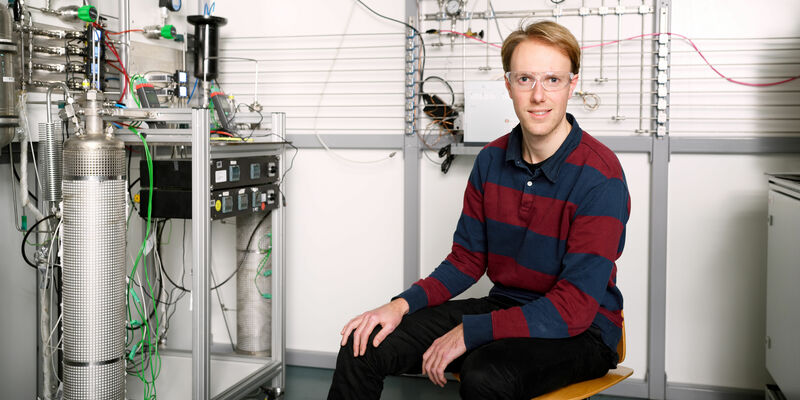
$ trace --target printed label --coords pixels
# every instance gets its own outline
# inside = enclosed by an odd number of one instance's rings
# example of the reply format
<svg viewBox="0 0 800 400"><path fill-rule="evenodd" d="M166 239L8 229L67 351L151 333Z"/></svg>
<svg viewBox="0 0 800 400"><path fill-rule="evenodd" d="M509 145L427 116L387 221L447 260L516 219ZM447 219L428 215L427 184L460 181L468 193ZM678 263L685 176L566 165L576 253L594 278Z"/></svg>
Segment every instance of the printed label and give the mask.
<svg viewBox="0 0 800 400"><path fill-rule="evenodd" d="M10 76L4 76L3 78L3 82L6 83L11 83L15 82L15 78Z"/></svg>
<svg viewBox="0 0 800 400"><path fill-rule="evenodd" d="M215 183L218 183L227 181L227 171L225 170L217 170L215 174Z"/></svg>

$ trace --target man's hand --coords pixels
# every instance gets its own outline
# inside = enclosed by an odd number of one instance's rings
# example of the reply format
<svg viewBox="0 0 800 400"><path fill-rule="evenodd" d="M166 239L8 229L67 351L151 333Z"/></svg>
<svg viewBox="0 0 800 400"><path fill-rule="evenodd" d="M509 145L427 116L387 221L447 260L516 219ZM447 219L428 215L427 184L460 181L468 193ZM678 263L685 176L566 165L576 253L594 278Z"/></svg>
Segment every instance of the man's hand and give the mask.
<svg viewBox="0 0 800 400"><path fill-rule="evenodd" d="M463 324L459 324L449 332L435 340L423 356L422 373L428 375L429 379L435 384L444 387L446 383L444 372L445 368L454 360L466 352L463 329Z"/></svg>
<svg viewBox="0 0 800 400"><path fill-rule="evenodd" d="M350 333L354 331L353 338L354 357L364 355L366 349L369 336L377 325L381 325L382 329L376 334L372 345L376 347L398 326L401 321L403 316L409 311L409 306L405 299L399 298L393 301L373 310L364 313L354 318L345 325L341 332L342 337L341 344L342 346L346 345Z"/></svg>

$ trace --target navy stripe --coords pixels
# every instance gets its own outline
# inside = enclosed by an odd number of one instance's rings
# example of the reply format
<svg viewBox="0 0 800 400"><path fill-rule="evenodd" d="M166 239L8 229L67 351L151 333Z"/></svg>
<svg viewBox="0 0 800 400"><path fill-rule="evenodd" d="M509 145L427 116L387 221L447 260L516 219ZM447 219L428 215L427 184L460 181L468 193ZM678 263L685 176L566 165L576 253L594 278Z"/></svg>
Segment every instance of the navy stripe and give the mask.
<svg viewBox="0 0 800 400"><path fill-rule="evenodd" d="M494 233L488 237L489 253L512 258L522 266L551 275L557 275L561 269L561 258L566 252L566 243L556 238L538 234L529 230L525 227L520 227L491 220L487 220L487 230Z"/></svg>
<svg viewBox="0 0 800 400"><path fill-rule="evenodd" d="M461 271L447 260L444 260L433 272L430 276L440 281L450 293L452 297L456 296L474 284L476 280Z"/></svg>

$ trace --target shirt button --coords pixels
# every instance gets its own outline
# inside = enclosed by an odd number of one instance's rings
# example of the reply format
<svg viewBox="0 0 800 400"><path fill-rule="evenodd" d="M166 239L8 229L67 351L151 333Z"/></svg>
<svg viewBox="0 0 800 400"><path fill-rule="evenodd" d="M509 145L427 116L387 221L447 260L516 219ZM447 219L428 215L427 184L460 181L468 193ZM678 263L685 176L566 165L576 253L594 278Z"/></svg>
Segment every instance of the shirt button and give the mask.
<svg viewBox="0 0 800 400"><path fill-rule="evenodd" d="M530 187L534 184L533 183L532 181L528 181L527 184L528 187Z"/></svg>

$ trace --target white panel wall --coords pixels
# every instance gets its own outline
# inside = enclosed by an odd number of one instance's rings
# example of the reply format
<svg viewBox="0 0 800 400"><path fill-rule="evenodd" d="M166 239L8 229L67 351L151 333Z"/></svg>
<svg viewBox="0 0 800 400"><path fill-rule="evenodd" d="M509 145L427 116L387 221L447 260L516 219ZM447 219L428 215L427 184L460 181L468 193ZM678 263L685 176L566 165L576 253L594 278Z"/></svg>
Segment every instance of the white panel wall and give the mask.
<svg viewBox="0 0 800 400"><path fill-rule="evenodd" d="M349 164L332 158L322 150L300 150L287 180L286 189L287 209L287 256L286 260L287 298L287 349L338 352L341 329L349 319L360 313L383 304L402 290L403 250L402 230L403 210L402 160L398 157L380 164L366 166ZM357 151L349 150L338 153L353 159L368 160L382 158L386 152L375 150Z"/></svg>
<svg viewBox="0 0 800 400"><path fill-rule="evenodd" d="M800 158L795 155L769 156L742 156L672 155L670 177L667 291L667 342L666 371L670 382L677 382L759 389L765 384L764 355L766 260L767 182L764 172L800 171Z"/></svg>

